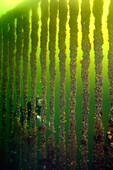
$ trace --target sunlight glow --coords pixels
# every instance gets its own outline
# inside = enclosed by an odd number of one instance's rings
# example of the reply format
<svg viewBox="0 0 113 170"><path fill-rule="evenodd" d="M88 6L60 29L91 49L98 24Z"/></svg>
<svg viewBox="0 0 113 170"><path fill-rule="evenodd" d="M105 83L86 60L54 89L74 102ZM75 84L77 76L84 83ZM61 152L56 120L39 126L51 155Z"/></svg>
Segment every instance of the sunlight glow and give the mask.
<svg viewBox="0 0 113 170"><path fill-rule="evenodd" d="M25 0L0 0L0 8L1 6L0 15L1 15L7 12L7 11L12 9L21 2Z"/></svg>
<svg viewBox="0 0 113 170"><path fill-rule="evenodd" d="M5 4L9 5L13 5L11 6L16 5L19 3L23 1L24 0L9 0L11 1L7 0L4 0L4 4L7 5Z"/></svg>

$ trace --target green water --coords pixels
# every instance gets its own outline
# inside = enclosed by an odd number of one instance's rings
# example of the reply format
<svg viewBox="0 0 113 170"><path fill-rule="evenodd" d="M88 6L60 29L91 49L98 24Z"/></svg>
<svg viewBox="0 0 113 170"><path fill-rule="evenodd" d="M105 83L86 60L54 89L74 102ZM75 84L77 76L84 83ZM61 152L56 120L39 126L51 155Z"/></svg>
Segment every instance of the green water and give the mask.
<svg viewBox="0 0 113 170"><path fill-rule="evenodd" d="M60 124L60 109L65 110L64 125L64 133L63 134L65 138L64 142L65 146L63 145L66 152L66 160L68 159L68 147L69 139L68 141L70 123L69 114L71 109L70 103L71 99L70 94L71 79L70 66L71 58L70 54L71 52L70 48L71 40L70 12L69 0L64 0L61 4L64 13L63 14L59 7L56 13L57 14L56 21L56 26L53 25L53 31L49 30L49 26L52 19L50 11L50 7L51 1L49 1L49 7L47 11L47 1L42 1L43 6L41 11L41 2L39 2L37 11L38 17L38 23L36 17L36 21L38 24L38 42L36 52L36 90L35 88L36 93L32 97L33 91L32 93L31 83L33 75L31 68L32 67L30 62L31 58L31 53L33 48L31 44L33 40L32 40L31 36L32 28L32 13L31 9L28 17L30 30L29 35L29 43L28 54L28 77L27 88L25 85L23 79L24 74L23 72L24 68L23 63L23 54L21 50L20 81L18 80L20 84L20 104L23 109L26 105L24 95L27 96L27 101L31 100L33 102L33 97L39 95L45 102L42 107L45 109L41 116L46 113L46 116L44 116L44 122L47 127L47 131L44 135L46 136L46 142L44 142L43 147L41 142L42 140L40 133L39 127L43 122L40 122L35 116L32 120L36 119L37 135L37 164L35 161L35 155L32 160L32 153L36 152L35 147L29 149L29 145L27 150L31 151L26 157L28 164L25 162L23 163L26 169L36 169L35 162L38 170L40 166L40 159L45 160L46 165L46 159L47 155L42 154L47 152L47 148L49 143L50 119L50 112L51 108L49 104L51 91L50 88L50 77L54 81L53 86L55 87L54 94L55 94L54 99L54 130L51 132L54 134L56 151L59 147L60 133L60 128L63 128ZM88 106L89 110L88 115L88 132L87 139L88 151L87 156L88 161L86 167L90 169L96 168L96 162L93 166L92 162L93 158L93 153L95 130L95 119L96 115L95 100L95 86L96 88L95 80L96 76L95 67L94 33L96 36L95 28L97 29L95 22L95 17L93 11L93 2L100 3L96 5L101 7L103 7L103 11L100 15L101 19L101 25L99 28L102 33L103 40L102 41L102 51L103 56L102 61L102 106L102 114L101 118L104 129L103 139L106 146L106 137L108 125L108 121L110 118L110 93L109 89L112 83L110 85L108 74L108 66L109 60L108 56L109 48L109 44L113 43L108 39L110 34L112 38L112 31L107 28L108 24L107 19L109 12L109 7L110 1L104 0L99 2L95 0L88 1L86 2L90 2L90 6L89 31L88 35L89 39L90 46L89 56L85 56L90 60L89 67L84 69L89 70L88 76L89 92L89 97ZM72 163L71 167L67 161L66 164L68 169L82 169L81 160L82 160L81 151L81 147L85 144L81 145L81 140L83 137L82 130L83 116L82 118L83 100L83 84L82 75L83 55L87 50L87 46L85 51L82 50L83 41L82 37L83 35L81 19L81 10L85 10L81 8L82 0L78 2L77 0L73 1L76 5L76 10L78 10L77 19L77 32L77 44L76 51L77 49L76 62L76 92L75 102L76 100L75 109L75 121L76 126L75 131L77 139L77 149L75 161L78 163L75 167ZM4 112L6 115L6 133L2 133L2 127L0 130L1 138L5 134L5 139L4 144L0 143L0 147L6 147L6 153L10 150L8 142L10 137L10 132L9 127L10 121L9 119L10 115L9 111L10 107L10 90L9 86L10 82L10 65L9 67L10 59L7 60L7 65L3 66L3 63L6 58L4 57L3 48L1 48L2 54L0 54L1 63L0 68L1 74L0 79L1 83L0 90L1 97L0 114L0 123L3 127L3 119L2 117ZM14 112L16 112L17 106L16 77L16 49L15 51L14 60L14 75L13 84L14 86L12 106ZM55 58L55 72L56 70L55 80L50 74L50 53L55 52L54 56ZM64 85L62 81L62 86L60 86L61 76L63 77L60 71L60 57L62 58L65 57L65 66L63 65L61 66L66 68L65 74L65 78ZM3 80L5 67L6 66L7 78L6 94L5 98L7 99L5 104L4 94L3 89L5 88L4 85L5 80ZM63 89L65 101L64 105L60 106L61 102L60 95L60 89L64 86L65 90ZM54 40L50 44L50 34L57 38L54 43ZM59 153L55 152L55 159L57 163L59 160ZM17 169L21 169L22 163L19 164L18 160L19 155L17 158L17 162L19 165ZM15 39L15 43L17 40L17 33L15 29ZM6 154L6 161L4 157L3 160L8 162L8 154ZM63 21L62 16L60 19L60 11L65 20L67 22ZM42 90L42 84L45 80L44 87L45 91ZM4 25L8 26L7 25L7 20L4 20ZM55 13L54 3L58 3L56 0L53 4L54 12ZM17 18L14 24L17 28ZM5 113L3 107L3 103L6 107ZM59 41L59 34L63 38ZM3 39L3 31L0 35ZM17 118L17 117L13 119L15 123ZM42 66L41 63L41 54L42 56ZM32 145L32 141L31 139L30 148ZM112 168L112 162L111 165L108 169ZM65 3L64 7L63 8L62 3ZM97 19L98 17L98 8L97 10ZM12 164L13 160L10 160L10 163ZM49 16L45 15L49 12ZM101 44L97 44L100 48ZM8 59L9 57L9 53L7 53ZM52 159L51 157L51 161L56 162ZM61 167L61 166L58 162L58 166ZM62 23L59 22L61 18ZM110 48L111 52L112 52L112 47ZM67 8L67 14L65 12ZM87 19L83 22L87 22ZM55 45L55 51L53 51ZM112 80L112 74L111 76L111 82ZM111 97L112 95L112 89L111 91ZM35 134L35 130L32 132ZM61 161L62 160L65 162L62 157ZM42 170L44 167L42 164ZM77 9L77 4L79 5ZM11 17L8 15L9 19ZM51 46L51 51L49 48ZM60 50L62 52L60 55ZM24 87L26 91L24 92ZM17 153L20 151L18 149ZM29 158L31 154L31 159ZM60 154L63 156L63 153ZM59 4L61 1L59 0ZM16 44L15 50L17 46ZM40 152L40 148L42 149ZM59 47L60 42L61 44ZM64 57L59 56L61 55ZM97 163L98 166L98 160Z"/></svg>

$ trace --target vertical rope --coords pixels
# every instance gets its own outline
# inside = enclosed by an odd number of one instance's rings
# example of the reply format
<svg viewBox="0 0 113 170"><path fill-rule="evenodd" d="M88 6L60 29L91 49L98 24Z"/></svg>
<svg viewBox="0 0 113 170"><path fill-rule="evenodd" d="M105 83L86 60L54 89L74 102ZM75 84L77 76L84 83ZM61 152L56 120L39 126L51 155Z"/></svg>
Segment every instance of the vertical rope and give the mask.
<svg viewBox="0 0 113 170"><path fill-rule="evenodd" d="M42 24L41 29L41 52L40 56L41 68L41 88L42 96L41 94L42 100L41 117L41 126L39 127L40 135L41 135L40 142L41 142L40 149L40 160L42 160L41 163L42 169L44 169L46 167L44 159L45 161L46 157L46 128L45 124L46 118L46 105L47 107L46 100L46 72L47 68L46 63L46 59L47 43L48 27L47 23L48 19L48 0L42 0L41 3L41 20Z"/></svg>
<svg viewBox="0 0 113 170"><path fill-rule="evenodd" d="M109 86L110 94L110 119L108 123L108 130L107 134L106 138L107 136L108 153L108 168L111 169L109 168L113 169L113 153L112 155L113 151L113 65L112 67L113 59L113 1L111 1L110 4L109 10L108 21L108 25L109 41L109 45L108 60L108 75L110 87Z"/></svg>
<svg viewBox="0 0 113 170"><path fill-rule="evenodd" d="M55 102L54 104L55 100L55 77L56 73L55 66L55 56L56 48L55 50L56 40L56 21L57 17L58 1L56 0L53 1L51 0L50 5L50 18L49 33L50 37L49 38L49 42L50 58L50 64L49 68L50 74L50 97L49 101L50 113L50 126L49 131L50 135L49 133L48 146L48 160L52 163L50 164L49 165L49 169L53 169L55 164L55 142L54 125L54 116L55 110L54 112Z"/></svg>
<svg viewBox="0 0 113 170"><path fill-rule="evenodd" d="M12 160L13 154L12 156L13 151L13 147L12 145L14 141L14 118L13 120L14 116L14 112L13 108L14 104L14 64L15 48L15 20L11 18L9 25L10 29L9 30L9 161L11 165L13 162L13 158Z"/></svg>
<svg viewBox="0 0 113 170"><path fill-rule="evenodd" d="M88 78L89 72L88 70L90 62L90 58L89 54L91 46L90 44L89 37L89 32L90 14L90 4L89 0L82 0L81 9L81 15L82 33L82 45L83 55L83 59L81 65L82 63L82 74L81 72L83 87L82 95L83 99L82 98L83 102L82 121L82 131L81 148L81 157L82 155L81 164L81 169L88 169L87 165L88 159L88 154L87 156L88 150L88 144L87 140L88 132L88 115L89 109L88 111L89 99L89 85Z"/></svg>
<svg viewBox="0 0 113 170"><path fill-rule="evenodd" d="M2 44L3 44L2 40L3 42L2 37L2 28L0 25L0 115L2 115L2 110L1 106L2 108L1 102L2 104L2 88L1 90L2 86L2 84L1 86L2 82L2 51L3 47ZM1 126L0 129L0 151L1 149L1 143L2 145L1 138ZM0 116L0 118L1 118L1 117Z"/></svg>
<svg viewBox="0 0 113 170"><path fill-rule="evenodd" d="M60 64L59 62L60 76L60 96L59 100L60 104L60 131L59 138L58 155L58 163L59 169L66 169L66 154L65 137L64 129L65 111L65 84L66 68L66 47L65 43L66 35L66 29L67 13L67 1L65 0L59 0L59 47L60 51L59 56Z"/></svg>
<svg viewBox="0 0 113 170"><path fill-rule="evenodd" d="M7 89L8 73L8 59L7 61L8 57L8 23L5 24L4 22L3 27L3 85L2 89L3 87L2 98L4 99L2 105L2 145L4 150L4 154L6 150L6 143L4 142L6 142L5 138L6 140L6 124L7 108Z"/></svg>
<svg viewBox="0 0 113 170"><path fill-rule="evenodd" d="M28 168L28 164L29 156L30 156L28 152L29 151L28 148L28 137L27 122L27 118L28 114L27 109L28 91L28 57L29 53L28 55L29 49L29 30L30 32L29 23L29 11L27 8L24 12L23 17L23 39L24 43L23 50L23 74L24 72L23 77L23 96L24 100L23 113L23 163L22 167L27 169Z"/></svg>
<svg viewBox="0 0 113 170"><path fill-rule="evenodd" d="M109 39L109 46L108 61L108 74L110 86L109 91L110 89L110 99L111 103L110 112L110 118L113 122L113 66L112 68L113 58L112 54L113 48L113 42L112 44L113 33L112 29L113 27L113 23L112 19L113 13L112 15L113 6L112 8L113 2L111 1L109 9L108 24Z"/></svg>
<svg viewBox="0 0 113 170"><path fill-rule="evenodd" d="M29 11L26 9L25 13L24 11L23 20L23 42L24 40L23 44L24 42L23 51L23 74L24 72L23 77L23 91L24 105L23 109L24 113L23 118L23 133L24 131L27 127L27 108L28 92L28 59L29 43Z"/></svg>
<svg viewBox="0 0 113 170"><path fill-rule="evenodd" d="M107 149L108 153L107 154L108 158L107 167L109 169L113 169L113 121L111 120L109 120L108 125L108 127L106 137Z"/></svg>
<svg viewBox="0 0 113 170"><path fill-rule="evenodd" d="M103 126L102 121L101 121L97 119L95 121L95 128L94 126L95 130L95 136L92 138L94 138L93 151L93 169L105 169L105 164L104 151L104 147L103 134L104 136L103 130Z"/></svg>
<svg viewBox="0 0 113 170"><path fill-rule="evenodd" d="M21 106L21 63L22 51L23 35L23 30L22 32L23 25L22 20L22 16L19 12L17 18L16 35L17 35L16 44L16 63L15 76L16 92L16 113L15 118L14 135L14 161L13 163L15 168L16 166L18 170L21 166L21 158L22 154L21 150L22 150L21 146L22 142L21 139L22 141L22 126L20 121L21 109L20 110ZM18 163L18 167L17 165Z"/></svg>
<svg viewBox="0 0 113 170"><path fill-rule="evenodd" d="M68 147L68 167L71 169L75 169L76 164L76 160L77 144L77 138L75 132L75 112L76 102L75 98L76 94L76 67L77 49L77 45L78 47L77 40L77 30L78 32L77 23L77 19L79 7L78 4L78 0L71 0L69 1L70 17L69 25L70 27L70 59L71 57L70 66L70 75L71 79L70 88L70 111L69 115L70 119L69 126Z"/></svg>
<svg viewBox="0 0 113 170"><path fill-rule="evenodd" d="M3 29L1 25L0 28L0 125L1 123L0 130L0 157L4 156L2 154L2 68L3 70L2 65L2 57L3 53L2 55L3 51L3 37L2 33ZM0 161L0 168L3 168L1 167L2 163L2 158Z"/></svg>
<svg viewBox="0 0 113 170"><path fill-rule="evenodd" d="M104 149L103 132L103 127L101 119L102 111L102 79L103 81L102 74L102 66L103 54L102 50L103 38L101 27L102 27L102 23L101 23L103 11L103 0L99 1L95 0L94 2L93 11L95 19L95 24L94 37L94 41L95 59L95 73L96 71L95 82L96 85L95 90L95 96L96 112L95 129L94 143L93 150L93 163L94 169L104 169L105 165L104 164L105 159L104 156Z"/></svg>
<svg viewBox="0 0 113 170"><path fill-rule="evenodd" d="M37 136L36 119L36 114L35 110L36 104L36 80L37 70L36 72L37 68L37 64L36 60L37 61L36 57L38 42L38 15L37 11L38 7L38 3L37 2L33 4L32 9L32 24L31 41L31 56L30 60L31 70L31 117L30 134L30 144L29 146L30 150L30 154L29 167L30 169L34 169L35 170L37 167Z"/></svg>
<svg viewBox="0 0 113 170"><path fill-rule="evenodd" d="M3 24L3 80L2 95L3 102L2 103L2 158L3 158L2 162L3 166L5 166L6 154L6 130L7 132L6 125L7 127L6 123L7 109L7 89L8 73L8 27L7 18L6 21L4 17Z"/></svg>
<svg viewBox="0 0 113 170"><path fill-rule="evenodd" d="M99 2L96 1L98 0L95 0L94 3L93 11L95 19L95 23L94 38L94 42L95 58L95 70L96 74L95 81L96 85L95 90L95 94L96 110L96 118L99 119L101 118L102 106L102 79L103 81L102 76L102 66L103 54L102 50L103 38L101 27L102 27L101 21L103 10L103 0L102 0ZM100 10L100 6L102 7Z"/></svg>

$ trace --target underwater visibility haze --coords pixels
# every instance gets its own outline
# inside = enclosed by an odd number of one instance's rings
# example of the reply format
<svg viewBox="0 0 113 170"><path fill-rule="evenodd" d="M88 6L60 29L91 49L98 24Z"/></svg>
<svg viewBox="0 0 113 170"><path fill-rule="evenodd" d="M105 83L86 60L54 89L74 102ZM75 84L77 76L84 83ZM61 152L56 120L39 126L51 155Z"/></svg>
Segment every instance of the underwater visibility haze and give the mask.
<svg viewBox="0 0 113 170"><path fill-rule="evenodd" d="M113 169L113 65L113 11L113 0L29 0L7 1L5 0L0 2L1 7L0 14L0 170L45 170L80 170L96 170Z"/></svg>

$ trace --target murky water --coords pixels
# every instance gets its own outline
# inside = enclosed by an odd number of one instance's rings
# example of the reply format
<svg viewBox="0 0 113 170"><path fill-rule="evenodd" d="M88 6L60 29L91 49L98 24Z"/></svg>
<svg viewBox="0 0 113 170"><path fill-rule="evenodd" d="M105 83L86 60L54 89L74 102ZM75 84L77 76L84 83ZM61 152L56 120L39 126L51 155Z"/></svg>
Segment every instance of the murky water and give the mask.
<svg viewBox="0 0 113 170"><path fill-rule="evenodd" d="M44 0L38 1L33 1L28 3L26 2L13 9L0 18L0 122L1 126L0 131L0 169L14 169L18 170L23 169L62 169L113 169L113 77L113 69L112 65L113 61L112 53L113 47L113 20L112 22L113 1L101 0L80 0L58 0L50 1Z"/></svg>

